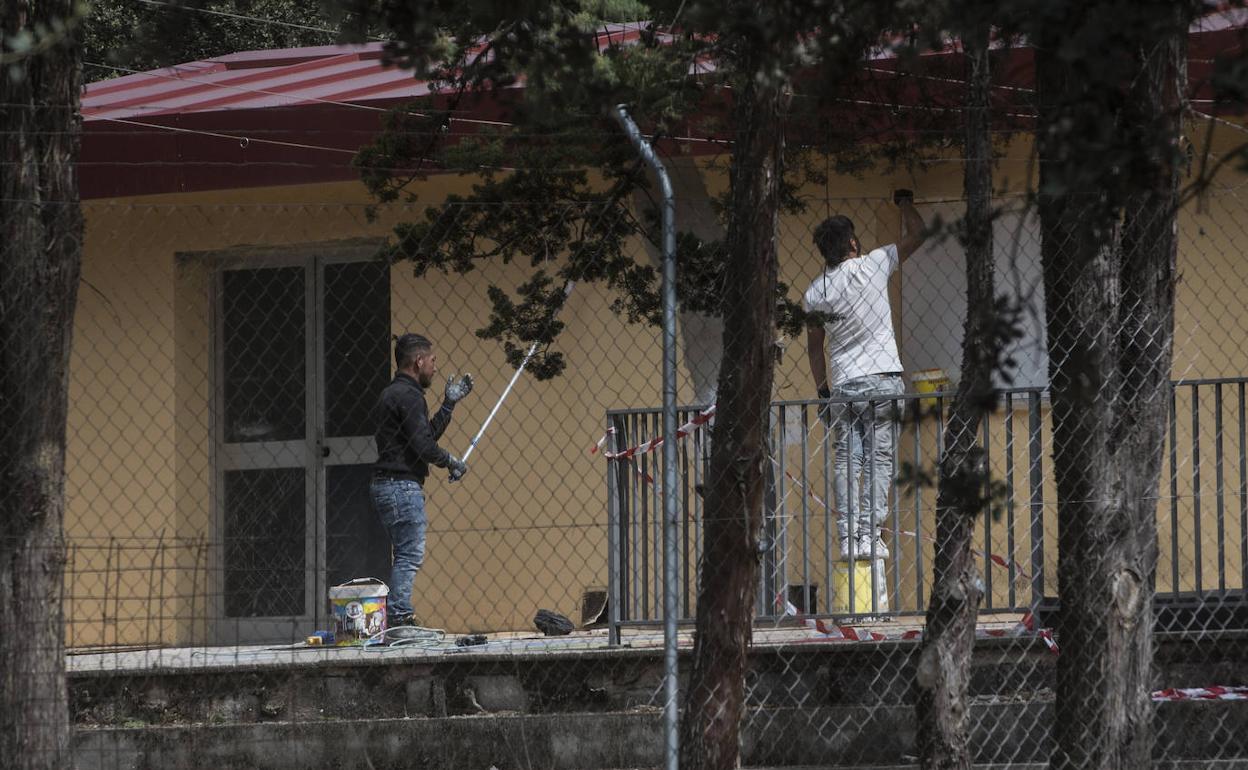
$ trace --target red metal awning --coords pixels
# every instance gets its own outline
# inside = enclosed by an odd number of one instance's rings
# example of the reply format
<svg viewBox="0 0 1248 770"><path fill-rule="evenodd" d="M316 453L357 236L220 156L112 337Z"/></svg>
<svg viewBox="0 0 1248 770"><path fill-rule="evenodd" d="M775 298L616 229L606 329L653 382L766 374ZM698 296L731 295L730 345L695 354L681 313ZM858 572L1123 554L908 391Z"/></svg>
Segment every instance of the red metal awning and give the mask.
<svg viewBox="0 0 1248 770"><path fill-rule="evenodd" d="M83 199L350 180L359 176L350 163L357 149L378 135L384 113L414 98L430 95L428 84L399 69L382 65L382 44L249 51L89 84L82 98L84 133L79 171ZM1215 56L1242 51L1248 11L1233 8L1206 16L1194 23L1189 44L1189 69L1196 109L1211 111L1207 81ZM461 101L452 123L452 132L469 134L508 121L507 97L485 95ZM1032 59L1030 50L1016 47L1005 59L996 76L999 89L1017 94L1031 89ZM895 111L933 93L904 89L885 98L842 99L853 110ZM863 71L864 94L872 93L865 83L890 78L897 62L882 48ZM600 34L600 46L637 41L643 24L612 24ZM961 96L956 79L937 86L954 105ZM960 55L952 44L947 50L924 57L934 61ZM706 143L707 151L721 151L719 140Z"/></svg>

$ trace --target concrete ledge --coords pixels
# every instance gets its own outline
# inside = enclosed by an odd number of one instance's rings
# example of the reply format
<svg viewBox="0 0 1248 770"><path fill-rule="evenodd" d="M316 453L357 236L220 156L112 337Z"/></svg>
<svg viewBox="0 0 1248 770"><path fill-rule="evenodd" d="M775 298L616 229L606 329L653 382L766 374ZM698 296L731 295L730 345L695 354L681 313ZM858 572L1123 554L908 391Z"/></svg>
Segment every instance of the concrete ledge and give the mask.
<svg viewBox="0 0 1248 770"><path fill-rule="evenodd" d="M661 716L655 708L625 713L522 715L405 719L363 719L312 722L129 728L77 728L74 741L77 770L233 770L303 770L319 768L371 767L375 770L519 767L570 770L655 767L661 763ZM905 766L912 759L914 735L913 710L904 706L757 709L750 713L743 738L743 760L750 766L803 767ZM1248 756L1248 701L1195 701L1159 704L1157 715L1157 758L1168 766L1195 761L1202 767L1237 767L1233 764L1210 765L1210 760L1232 759L1248 767ZM972 706L970 717L979 763L1042 763L1050 751L1051 703L1013 703Z"/></svg>
<svg viewBox="0 0 1248 770"><path fill-rule="evenodd" d="M659 705L662 693L662 649L450 654L388 657L383 654L328 655L313 662L297 657L259 667L160 668L126 672L77 671L68 676L73 723L91 727L110 726L294 722L339 719L474 715L484 712L552 713L620 712ZM749 659L748 705L760 708L905 705L912 703L916 643L811 643L752 648ZM1055 685L1055 658L1038 638L1016 638L975 645L970 691L973 697L1006 701L1033 701L1050 697ZM1248 685L1248 638L1158 639L1155 657L1158 687Z"/></svg>

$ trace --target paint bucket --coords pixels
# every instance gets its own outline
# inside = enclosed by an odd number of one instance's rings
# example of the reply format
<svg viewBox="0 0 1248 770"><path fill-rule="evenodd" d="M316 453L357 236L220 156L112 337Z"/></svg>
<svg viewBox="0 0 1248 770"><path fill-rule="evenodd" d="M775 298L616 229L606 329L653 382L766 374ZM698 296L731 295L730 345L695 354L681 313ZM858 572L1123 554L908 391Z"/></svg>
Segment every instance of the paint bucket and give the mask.
<svg viewBox="0 0 1248 770"><path fill-rule="evenodd" d="M330 610L333 616L336 645L361 645L368 639L386 630L386 619L388 587L384 582L376 578L357 578L330 588L329 593Z"/></svg>
<svg viewBox="0 0 1248 770"><path fill-rule="evenodd" d="M835 561L832 565L832 611L837 614L858 615L873 615L888 612L888 593L885 579L884 558L872 560ZM874 590L876 600L873 607L872 596ZM851 586L851 571L853 577Z"/></svg>
<svg viewBox="0 0 1248 770"><path fill-rule="evenodd" d="M911 383L916 393L933 393L946 390L951 386L951 380L943 369L934 368L916 371L911 376ZM936 405L936 398L922 398L920 402L924 410L934 409Z"/></svg>

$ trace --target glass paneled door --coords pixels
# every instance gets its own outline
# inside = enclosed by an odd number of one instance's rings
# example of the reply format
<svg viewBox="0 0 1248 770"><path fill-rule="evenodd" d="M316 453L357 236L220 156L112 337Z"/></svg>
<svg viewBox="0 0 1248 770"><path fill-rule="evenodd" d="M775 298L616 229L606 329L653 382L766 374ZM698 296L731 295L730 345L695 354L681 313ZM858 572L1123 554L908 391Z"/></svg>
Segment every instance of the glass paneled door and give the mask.
<svg viewBox="0 0 1248 770"><path fill-rule="evenodd" d="M217 446L216 459L218 570L213 636L216 643L288 641L329 626L327 595L330 586L354 577L388 577L389 543L369 505L368 484L375 455L373 404L390 377L389 269L386 264L358 259L360 253L323 253L221 268L218 275L216 339Z"/></svg>

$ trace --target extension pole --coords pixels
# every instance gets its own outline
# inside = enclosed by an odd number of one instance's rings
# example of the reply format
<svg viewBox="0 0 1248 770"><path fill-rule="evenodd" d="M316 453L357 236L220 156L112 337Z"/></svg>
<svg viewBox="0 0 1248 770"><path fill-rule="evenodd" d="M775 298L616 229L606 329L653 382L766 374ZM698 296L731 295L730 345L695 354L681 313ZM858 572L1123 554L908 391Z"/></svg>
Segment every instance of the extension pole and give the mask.
<svg viewBox="0 0 1248 770"><path fill-rule="evenodd" d="M616 106L614 115L643 159L656 174L663 196L662 221L663 239L662 291L663 347L662 381L663 401L662 431L666 440L662 443L664 526L664 588L663 597L664 619L664 663L665 699L664 714L665 766L667 770L678 770L679 758L677 656L678 525L679 519L677 492L678 474L675 436L677 431L676 396L676 325L675 204L672 185L665 168L628 113L625 104Z"/></svg>
<svg viewBox="0 0 1248 770"><path fill-rule="evenodd" d="M535 341L528 350L524 358L477 433L473 438L468 448L461 459L465 462L472 453L489 425L501 407L503 402L511 391L538 347L539 343ZM569 296L574 286L574 282L568 281L564 288L565 300Z"/></svg>

